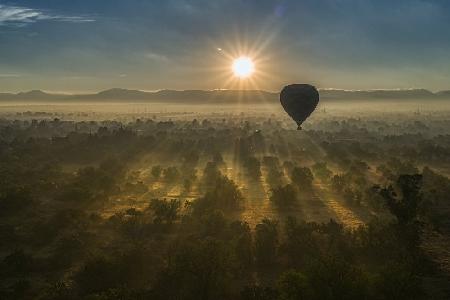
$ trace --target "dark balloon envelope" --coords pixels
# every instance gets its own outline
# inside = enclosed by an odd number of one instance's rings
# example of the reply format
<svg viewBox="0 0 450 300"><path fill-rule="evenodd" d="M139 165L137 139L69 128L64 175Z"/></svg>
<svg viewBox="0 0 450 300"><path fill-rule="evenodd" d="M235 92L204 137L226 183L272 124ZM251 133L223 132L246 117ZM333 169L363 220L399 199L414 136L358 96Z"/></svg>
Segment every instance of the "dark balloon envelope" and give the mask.
<svg viewBox="0 0 450 300"><path fill-rule="evenodd" d="M317 90L314 86L307 84L292 84L284 87L280 94L280 101L284 109L289 115L297 124L299 131L301 128L301 124L308 118L318 105L319 99L319 94Z"/></svg>

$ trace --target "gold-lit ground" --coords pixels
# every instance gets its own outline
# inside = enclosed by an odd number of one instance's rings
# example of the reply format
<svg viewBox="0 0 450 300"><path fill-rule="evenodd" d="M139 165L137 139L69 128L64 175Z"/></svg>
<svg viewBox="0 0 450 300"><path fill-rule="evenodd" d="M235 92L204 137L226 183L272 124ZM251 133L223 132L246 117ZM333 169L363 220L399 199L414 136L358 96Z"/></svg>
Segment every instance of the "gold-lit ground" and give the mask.
<svg viewBox="0 0 450 300"><path fill-rule="evenodd" d="M279 210L269 199L271 194L270 187L267 181L267 171L266 167L261 167L261 177L257 180L249 179L245 172L233 156L229 155L224 157L225 165L221 170L223 174L235 182L244 197L241 211L237 217L249 224L252 228L264 218L268 218L283 221L289 216L293 216L305 221L326 222L333 219L351 228L355 228L369 221L375 214L365 207L351 207L331 191L329 185L316 181L311 196L303 197L296 206L291 208L287 211ZM189 192L184 190L182 182L172 183L166 182L162 179L152 179L150 172L152 158L145 161L146 168L137 167L129 172L137 175L136 181L143 181L148 188L148 192L138 195L124 195L111 199L109 203L104 206L101 215L107 218L118 212L131 208L142 210L147 208L150 200L154 198L180 199L183 203L187 201L194 201L203 195L201 188L202 166L198 165L197 178ZM289 177L285 173L282 179L283 184L289 182Z"/></svg>

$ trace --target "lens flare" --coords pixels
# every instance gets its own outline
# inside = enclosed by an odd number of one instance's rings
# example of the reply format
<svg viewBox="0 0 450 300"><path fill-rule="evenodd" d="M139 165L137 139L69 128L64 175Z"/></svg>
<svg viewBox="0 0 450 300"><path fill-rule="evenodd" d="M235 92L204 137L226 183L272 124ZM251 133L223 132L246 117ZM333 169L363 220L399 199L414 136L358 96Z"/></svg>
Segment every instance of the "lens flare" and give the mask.
<svg viewBox="0 0 450 300"><path fill-rule="evenodd" d="M246 57L242 56L234 60L232 66L232 70L235 76L241 78L246 78L250 77L253 73L255 69L255 66L252 60L248 57Z"/></svg>

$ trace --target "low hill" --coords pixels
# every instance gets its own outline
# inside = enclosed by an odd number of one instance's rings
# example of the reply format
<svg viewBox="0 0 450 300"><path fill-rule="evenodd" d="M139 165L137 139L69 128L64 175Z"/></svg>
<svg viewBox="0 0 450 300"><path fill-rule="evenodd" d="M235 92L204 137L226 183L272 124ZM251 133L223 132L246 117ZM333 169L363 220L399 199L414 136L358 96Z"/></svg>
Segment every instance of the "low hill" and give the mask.
<svg viewBox="0 0 450 300"><path fill-rule="evenodd" d="M16 102L20 101L33 102L107 102L111 101L118 102L182 103L186 104L193 103L270 103L277 102L279 98L278 93L259 90L162 90L153 92L116 88L90 94L57 94L36 90L14 94L12 93L0 93L0 101L11 101ZM407 100L426 99L450 99L450 91L443 91L434 93L425 89L372 90L353 90L321 89L320 92L321 99L326 101L349 100L368 100L372 101L376 100L403 99Z"/></svg>

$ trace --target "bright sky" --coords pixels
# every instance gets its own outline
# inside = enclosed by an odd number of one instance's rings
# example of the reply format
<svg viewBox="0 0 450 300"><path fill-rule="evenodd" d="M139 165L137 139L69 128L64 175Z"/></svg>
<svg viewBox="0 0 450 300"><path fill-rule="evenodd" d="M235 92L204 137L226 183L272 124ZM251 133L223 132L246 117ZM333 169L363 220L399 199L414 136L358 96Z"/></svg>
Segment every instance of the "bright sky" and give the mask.
<svg viewBox="0 0 450 300"><path fill-rule="evenodd" d="M207 89L240 87L240 80L231 81L233 59L241 56L250 57L255 64L255 72L252 76L256 87L268 90L278 90L287 83L308 82L324 88L360 89L421 87L435 90L450 89L450 0L261 0L80 0L76 1L44 0L36 1L0 0L0 92L39 89L54 91L79 92L95 91L115 87L149 90L168 88L173 89Z"/></svg>

